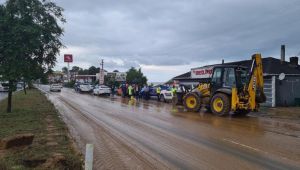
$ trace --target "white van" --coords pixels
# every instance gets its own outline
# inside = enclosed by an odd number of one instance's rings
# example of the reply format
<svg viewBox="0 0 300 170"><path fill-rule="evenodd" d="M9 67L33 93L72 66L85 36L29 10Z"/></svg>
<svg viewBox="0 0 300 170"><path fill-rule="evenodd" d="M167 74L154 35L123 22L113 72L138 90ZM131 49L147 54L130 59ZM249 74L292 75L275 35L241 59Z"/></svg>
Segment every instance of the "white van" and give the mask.
<svg viewBox="0 0 300 170"><path fill-rule="evenodd" d="M8 92L9 90L9 88L8 83L4 82L0 82L0 92Z"/></svg>

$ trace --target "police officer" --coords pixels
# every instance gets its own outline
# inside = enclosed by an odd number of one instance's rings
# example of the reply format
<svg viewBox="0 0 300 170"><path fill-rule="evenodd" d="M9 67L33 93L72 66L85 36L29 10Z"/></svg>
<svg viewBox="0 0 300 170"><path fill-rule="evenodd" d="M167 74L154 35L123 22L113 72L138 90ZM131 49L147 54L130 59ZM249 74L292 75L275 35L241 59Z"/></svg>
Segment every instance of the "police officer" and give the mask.
<svg viewBox="0 0 300 170"><path fill-rule="evenodd" d="M175 85L173 85L172 89L171 87L171 91L173 95L174 96L175 96L177 91Z"/></svg>
<svg viewBox="0 0 300 170"><path fill-rule="evenodd" d="M172 101L174 107L175 106L177 102L177 90L174 84L172 88L171 87L171 91L173 95Z"/></svg>
<svg viewBox="0 0 300 170"><path fill-rule="evenodd" d="M156 89L156 92L158 101L160 101L160 97L161 89L159 85Z"/></svg>
<svg viewBox="0 0 300 170"><path fill-rule="evenodd" d="M132 85L129 85L128 88L128 94L130 99L132 99L133 95L133 89Z"/></svg>

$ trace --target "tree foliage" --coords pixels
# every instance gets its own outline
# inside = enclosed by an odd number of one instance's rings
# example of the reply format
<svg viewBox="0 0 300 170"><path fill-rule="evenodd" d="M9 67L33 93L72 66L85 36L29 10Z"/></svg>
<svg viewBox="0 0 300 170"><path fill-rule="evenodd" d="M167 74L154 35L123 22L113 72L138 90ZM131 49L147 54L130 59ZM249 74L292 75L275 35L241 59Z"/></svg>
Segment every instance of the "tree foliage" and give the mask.
<svg viewBox="0 0 300 170"><path fill-rule="evenodd" d="M91 66L88 70L88 74L91 75L97 75L95 74L100 72L100 68L96 68L95 66Z"/></svg>
<svg viewBox="0 0 300 170"><path fill-rule="evenodd" d="M7 111L11 113L11 95L16 82L21 80L23 78L30 79L38 75L37 73L41 71L45 72L48 68L52 68L56 61L56 56L63 45L60 38L63 34L63 30L59 24L66 22L62 14L63 9L52 2L35 0L7 0L4 4L0 5L0 73L3 77L3 79L8 80L10 89L9 91L8 106Z"/></svg>
<svg viewBox="0 0 300 170"><path fill-rule="evenodd" d="M95 74L99 73L100 68L98 67L92 66L87 69L83 69L77 66L73 66L71 70L73 72L79 73L77 74L80 75L97 75Z"/></svg>
<svg viewBox="0 0 300 170"><path fill-rule="evenodd" d="M67 67L63 67L62 70L63 73L67 74L68 72L68 68Z"/></svg>
<svg viewBox="0 0 300 170"><path fill-rule="evenodd" d="M73 66L71 70L73 72L78 72L81 68L77 66Z"/></svg>
<svg viewBox="0 0 300 170"><path fill-rule="evenodd" d="M141 71L141 69L140 67L137 71L137 69L133 67L131 67L127 72L126 79L127 83L132 84L137 84L141 86L142 86L146 84L147 84L147 80L146 75L145 77Z"/></svg>

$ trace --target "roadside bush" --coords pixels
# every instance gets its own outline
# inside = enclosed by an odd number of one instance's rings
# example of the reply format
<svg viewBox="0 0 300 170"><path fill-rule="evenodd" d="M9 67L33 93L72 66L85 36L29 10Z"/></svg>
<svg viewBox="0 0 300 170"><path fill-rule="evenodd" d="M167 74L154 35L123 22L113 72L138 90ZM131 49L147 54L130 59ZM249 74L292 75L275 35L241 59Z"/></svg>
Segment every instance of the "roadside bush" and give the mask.
<svg viewBox="0 0 300 170"><path fill-rule="evenodd" d="M0 160L0 170L8 170L8 168L7 164L4 160Z"/></svg>
<svg viewBox="0 0 300 170"><path fill-rule="evenodd" d="M73 88L75 84L75 81L69 81L71 82L64 83L64 87L71 88Z"/></svg>

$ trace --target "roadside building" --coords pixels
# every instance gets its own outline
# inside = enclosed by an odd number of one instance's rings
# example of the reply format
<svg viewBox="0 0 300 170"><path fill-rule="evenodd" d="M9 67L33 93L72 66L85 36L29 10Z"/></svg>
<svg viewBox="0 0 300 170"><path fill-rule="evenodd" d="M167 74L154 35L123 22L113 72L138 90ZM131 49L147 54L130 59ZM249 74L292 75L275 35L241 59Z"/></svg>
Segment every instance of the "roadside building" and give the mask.
<svg viewBox="0 0 300 170"><path fill-rule="evenodd" d="M74 75L74 78L75 82L86 83L91 83L96 81L96 75Z"/></svg>
<svg viewBox="0 0 300 170"><path fill-rule="evenodd" d="M54 71L53 73L48 76L48 81L51 83L62 83L64 79L64 73L60 71Z"/></svg>
<svg viewBox="0 0 300 170"><path fill-rule="evenodd" d="M285 57L281 57L281 59L271 57L267 57L262 59L263 66L264 84L264 90L267 97L267 102L263 105L272 107L279 106L293 106L299 102L300 98L300 67L298 63L298 57L291 57L289 62L285 61ZM192 68L191 71L185 73L177 76L173 78L170 82L175 82L179 84L189 85L194 87L201 82L205 82L209 81L212 71L213 65L206 66L197 68ZM247 67L249 69L251 68L252 60L245 60L241 61L226 63L222 63L225 65L239 65ZM284 80L279 80L279 75L282 73L286 74Z"/></svg>
<svg viewBox="0 0 300 170"><path fill-rule="evenodd" d="M104 74L104 75L106 78L111 80L112 79L117 82L121 83L126 81L126 77L127 73L125 72L117 72L119 71L109 72L105 71ZM100 76L100 73L97 73L96 76L96 81L98 81Z"/></svg>

